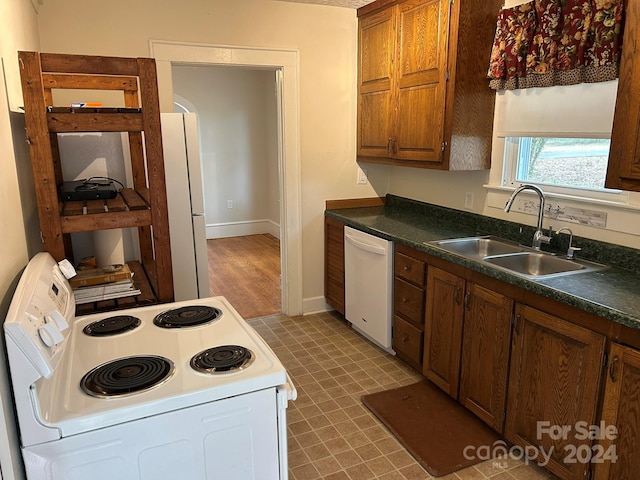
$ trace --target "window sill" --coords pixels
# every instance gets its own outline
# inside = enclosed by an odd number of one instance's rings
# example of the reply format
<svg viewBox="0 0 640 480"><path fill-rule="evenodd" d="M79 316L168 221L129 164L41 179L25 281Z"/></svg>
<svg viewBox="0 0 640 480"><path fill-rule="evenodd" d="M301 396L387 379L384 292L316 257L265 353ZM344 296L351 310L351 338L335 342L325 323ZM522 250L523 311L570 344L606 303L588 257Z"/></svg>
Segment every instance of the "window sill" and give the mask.
<svg viewBox="0 0 640 480"><path fill-rule="evenodd" d="M606 200L580 197L550 192L545 192L545 219L570 224L578 224L584 227L604 229L636 235L640 235L640 224L637 220L637 216L640 211L640 205L631 203L634 199L632 194L624 195L629 202L617 202ZM508 199L515 189L507 186L486 184L484 187L487 191L487 207L503 210ZM538 207L538 197L531 192L524 191L518 197L510 211L533 215L537 215Z"/></svg>
<svg viewBox="0 0 640 480"><path fill-rule="evenodd" d="M637 205L629 202L629 197L623 193L623 195L627 201L615 201L602 199L583 197L572 195L545 191L545 199L554 199L587 205L599 205L604 207L625 210L640 211L640 204ZM504 193L507 197L512 194L516 187L512 187L499 185L492 185L486 184L482 186L490 192L495 192ZM540 187L544 190L544 187Z"/></svg>

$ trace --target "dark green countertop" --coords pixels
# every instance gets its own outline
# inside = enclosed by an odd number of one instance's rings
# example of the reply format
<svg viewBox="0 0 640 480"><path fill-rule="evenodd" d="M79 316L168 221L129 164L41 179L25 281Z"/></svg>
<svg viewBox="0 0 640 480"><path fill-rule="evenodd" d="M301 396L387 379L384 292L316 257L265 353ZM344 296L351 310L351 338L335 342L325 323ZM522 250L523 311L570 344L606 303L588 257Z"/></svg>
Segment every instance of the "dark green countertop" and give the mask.
<svg viewBox="0 0 640 480"><path fill-rule="evenodd" d="M574 237L574 246L582 247L579 257L607 265L605 270L549 277L545 279L531 279L492 267L480 260L473 260L425 243L440 240L490 234L529 245L535 229L528 226L388 195L385 207L368 207L327 210L325 214L355 228L436 256L530 291L633 328L640 329L640 251L626 247ZM559 252L567 251L568 237L561 234L552 240L552 246Z"/></svg>

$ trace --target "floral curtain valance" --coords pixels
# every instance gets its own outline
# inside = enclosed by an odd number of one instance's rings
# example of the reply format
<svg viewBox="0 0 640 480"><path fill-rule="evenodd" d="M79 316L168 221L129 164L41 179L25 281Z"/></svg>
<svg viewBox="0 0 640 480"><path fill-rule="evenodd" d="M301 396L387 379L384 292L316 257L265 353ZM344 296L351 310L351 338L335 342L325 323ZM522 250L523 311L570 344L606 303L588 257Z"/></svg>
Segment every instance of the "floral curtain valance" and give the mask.
<svg viewBox="0 0 640 480"><path fill-rule="evenodd" d="M491 89L514 89L609 81L618 78L620 50L622 39L624 0L536 0L514 7L502 9L499 14L488 74Z"/></svg>

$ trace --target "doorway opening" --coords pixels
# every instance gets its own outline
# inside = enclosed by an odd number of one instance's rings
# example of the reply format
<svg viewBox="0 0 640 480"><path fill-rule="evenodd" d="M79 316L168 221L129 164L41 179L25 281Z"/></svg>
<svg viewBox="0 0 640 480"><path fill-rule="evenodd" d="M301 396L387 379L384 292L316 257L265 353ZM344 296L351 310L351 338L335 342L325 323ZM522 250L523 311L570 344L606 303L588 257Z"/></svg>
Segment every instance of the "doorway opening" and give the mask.
<svg viewBox="0 0 640 480"><path fill-rule="evenodd" d="M211 295L224 295L245 319L281 313L280 260L280 190L279 186L276 69L256 69L248 67L174 64L172 70L174 109L177 113L191 113L196 115L200 148L200 171L202 182L203 213L206 225L209 281Z"/></svg>
<svg viewBox="0 0 640 480"><path fill-rule="evenodd" d="M184 65L235 66L247 68L272 70L275 74L277 119L277 157L279 184L279 220L282 312L287 315L294 316L302 314L302 283L300 169L298 126L298 56L296 51L181 43L151 40L150 44L152 56L156 59L161 107L167 109L167 96L173 101L173 90L171 72L173 65Z"/></svg>

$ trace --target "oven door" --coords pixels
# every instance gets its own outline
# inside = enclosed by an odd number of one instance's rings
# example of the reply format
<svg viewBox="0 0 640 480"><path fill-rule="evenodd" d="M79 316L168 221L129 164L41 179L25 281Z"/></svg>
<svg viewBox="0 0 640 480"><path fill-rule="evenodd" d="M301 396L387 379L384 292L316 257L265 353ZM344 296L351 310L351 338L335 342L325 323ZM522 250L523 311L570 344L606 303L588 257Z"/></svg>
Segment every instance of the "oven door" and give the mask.
<svg viewBox="0 0 640 480"><path fill-rule="evenodd" d="M278 394L274 387L237 396L62 438L58 440L24 448L23 455L28 480L166 480L187 479L210 480L222 479L245 480L273 480L281 476L279 442Z"/></svg>

